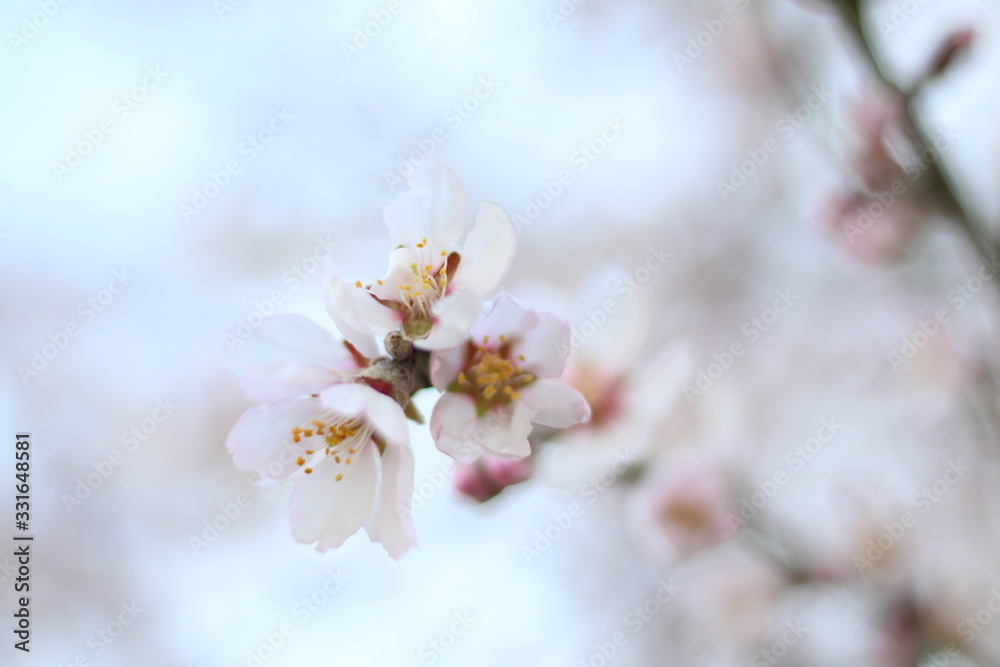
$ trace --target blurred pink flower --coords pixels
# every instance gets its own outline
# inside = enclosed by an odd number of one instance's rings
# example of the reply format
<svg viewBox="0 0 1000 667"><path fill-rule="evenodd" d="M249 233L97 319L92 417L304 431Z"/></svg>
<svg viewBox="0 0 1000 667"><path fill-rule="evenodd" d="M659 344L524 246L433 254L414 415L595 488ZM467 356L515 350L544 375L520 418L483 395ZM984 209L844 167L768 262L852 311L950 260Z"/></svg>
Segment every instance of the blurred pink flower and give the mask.
<svg viewBox="0 0 1000 667"><path fill-rule="evenodd" d="M850 181L827 195L819 214L820 226L850 255L868 263L891 263L902 259L925 228L928 220L928 205L918 188L918 180L924 171L916 167L904 170L896 156L903 151L902 135L906 124L902 98L897 93L879 93L871 92L854 101L848 111L848 122L856 131L857 145L851 149L846 165ZM901 147L893 148L893 141Z"/></svg>
<svg viewBox="0 0 1000 667"><path fill-rule="evenodd" d="M661 460L655 469L649 471L631 493L626 510L626 521L632 537L645 554L658 565L671 566L687 558L698 550L719 544L732 535L727 519L730 511L729 487L724 470L717 463L702 456L684 452Z"/></svg>
<svg viewBox="0 0 1000 667"><path fill-rule="evenodd" d="M508 487L526 481L531 475L531 465L527 459L508 461L485 455L472 464L459 464L456 468L453 481L456 490L461 494L478 502L483 503L495 497Z"/></svg>

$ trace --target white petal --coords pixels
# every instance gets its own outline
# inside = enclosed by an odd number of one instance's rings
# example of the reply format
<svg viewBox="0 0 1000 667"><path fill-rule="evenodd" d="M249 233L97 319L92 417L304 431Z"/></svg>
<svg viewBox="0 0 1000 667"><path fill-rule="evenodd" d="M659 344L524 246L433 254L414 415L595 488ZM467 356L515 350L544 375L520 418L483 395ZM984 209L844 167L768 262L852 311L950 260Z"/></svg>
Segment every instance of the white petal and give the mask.
<svg viewBox="0 0 1000 667"><path fill-rule="evenodd" d="M457 290L442 298L434 307L434 321L430 334L424 339L414 341L414 345L423 350L445 350L461 344L467 336L471 326L479 314L482 302L481 296L470 290Z"/></svg>
<svg viewBox="0 0 1000 667"><path fill-rule="evenodd" d="M267 317L243 344L237 348L227 363L229 370L237 375L243 375L252 366L258 364L272 364L284 362L306 362L341 371L354 370L357 366L343 342L337 339L332 332L306 317L290 314Z"/></svg>
<svg viewBox="0 0 1000 667"><path fill-rule="evenodd" d="M482 454L482 447L472 440L478 421L474 402L469 396L453 393L443 393L434 406L430 421L430 431L438 449L461 463L472 463Z"/></svg>
<svg viewBox="0 0 1000 667"><path fill-rule="evenodd" d="M498 458L506 460L516 460L528 456L531 452L528 437L532 429L530 419L534 411L521 401L517 401L502 409L491 409L481 418L477 438L486 433L486 440L481 445L488 452Z"/></svg>
<svg viewBox="0 0 1000 667"><path fill-rule="evenodd" d="M351 383L329 387L320 394L320 400L325 407L347 416L363 416L380 434L390 441L399 444L409 443L409 433L407 421L404 411L395 400L364 384Z"/></svg>
<svg viewBox="0 0 1000 667"><path fill-rule="evenodd" d="M254 471L269 479L282 479L297 468L294 464L295 460L309 445L305 440L297 444L292 441L291 430L307 422L323 412L323 408L319 400L311 397L304 397L277 404L266 404L247 410L235 424L227 440L227 449L233 456L235 465L241 470Z"/></svg>
<svg viewBox="0 0 1000 667"><path fill-rule="evenodd" d="M464 364L467 350L465 345L460 345L449 350L442 352L434 352L430 359L430 372L433 386L442 392L456 379Z"/></svg>
<svg viewBox="0 0 1000 667"><path fill-rule="evenodd" d="M354 285L349 285L342 279L334 262L328 258L321 280L327 310L342 335L366 357L373 358L380 354L370 328L357 307L354 292L358 290Z"/></svg>
<svg viewBox="0 0 1000 667"><path fill-rule="evenodd" d="M399 445L389 444L386 448L381 460L382 470L379 510L376 523L378 539L392 558L397 560L411 548L417 545L417 537L412 518L412 503L414 488L414 459L412 450L409 445Z"/></svg>
<svg viewBox="0 0 1000 667"><path fill-rule="evenodd" d="M436 157L432 157L416 168L408 179L410 190L398 196L394 204L385 208L384 217L390 235L396 243L413 248L425 238L429 241L428 245L435 250L447 250L452 247L464 231L466 211L466 196L460 180L448 164Z"/></svg>
<svg viewBox="0 0 1000 667"><path fill-rule="evenodd" d="M571 331L567 322L554 314L546 312L538 312L536 324L532 327L524 330L515 346L514 354L523 355L525 359L522 365L526 371L530 371L538 377L545 378L558 377L562 373L569 348Z"/></svg>
<svg viewBox="0 0 1000 667"><path fill-rule="evenodd" d="M409 432L407 420L403 408L393 399L365 385L354 385L361 391L364 402L364 409L367 419L381 435L391 442L400 445L409 445Z"/></svg>
<svg viewBox="0 0 1000 667"><path fill-rule="evenodd" d="M402 323L403 313L381 303L366 289L353 287L349 297L355 311L365 324L369 332L373 332L381 338L390 331L394 330Z"/></svg>
<svg viewBox="0 0 1000 667"><path fill-rule="evenodd" d="M461 258L454 277L454 282L459 289L470 289L485 296L496 288L504 278L513 260L516 248L516 234L505 212L499 206L484 202L477 217L477 225L468 236L461 252Z"/></svg>
<svg viewBox="0 0 1000 667"><path fill-rule="evenodd" d="M566 428L590 419L591 409L583 395L573 387L563 382L542 379L535 382L519 390L523 402L536 413L530 418L533 423L554 428Z"/></svg>
<svg viewBox="0 0 1000 667"><path fill-rule="evenodd" d="M488 410L481 419L477 416L474 402L468 395L453 393L444 393L438 401L432 414L430 428L438 449L462 463L471 463L484 451L504 460L520 459L530 454L530 445L527 438L531 431L530 416L534 411L519 401L509 407Z"/></svg>
<svg viewBox="0 0 1000 667"><path fill-rule="evenodd" d="M347 538L354 534L365 524L372 512L378 480L376 457L378 452L375 447L369 446L363 448L354 464L340 481L336 481L337 468L328 458L316 467L312 474L303 475L296 485L291 497L292 527L293 535L296 540L307 544L318 541L317 550L322 551L341 546Z"/></svg>
<svg viewBox="0 0 1000 667"><path fill-rule="evenodd" d="M482 341L485 336L489 334L495 341L501 333L511 337L521 337L523 333L534 327L537 321L537 313L527 308L519 300L502 290L498 295L486 303L483 307L482 315L471 327L470 335L478 341Z"/></svg>
<svg viewBox="0 0 1000 667"><path fill-rule="evenodd" d="M325 389L320 395L320 400L325 409L328 409L349 417L358 417L364 413L366 406L366 396L361 390L361 386L356 384L341 384Z"/></svg>
<svg viewBox="0 0 1000 667"><path fill-rule="evenodd" d="M251 366L241 378L241 385L249 398L260 401L281 401L305 395L317 394L327 387L342 382L341 376L329 369L315 363L289 362L285 363L261 364Z"/></svg>
<svg viewBox="0 0 1000 667"><path fill-rule="evenodd" d="M414 285L420 283L412 265L420 266L421 258L409 247L395 248L390 254L388 267L386 273L381 279L381 285L377 282L371 286L371 292L381 299L389 301L406 301L405 291L401 288L407 285L413 292Z"/></svg>

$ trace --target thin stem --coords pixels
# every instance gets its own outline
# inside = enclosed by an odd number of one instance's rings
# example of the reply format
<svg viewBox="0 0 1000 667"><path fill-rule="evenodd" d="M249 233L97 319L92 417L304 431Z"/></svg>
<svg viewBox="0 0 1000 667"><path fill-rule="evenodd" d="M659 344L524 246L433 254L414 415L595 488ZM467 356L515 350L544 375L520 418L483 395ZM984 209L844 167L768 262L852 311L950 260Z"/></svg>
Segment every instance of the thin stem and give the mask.
<svg viewBox="0 0 1000 667"><path fill-rule="evenodd" d="M932 152L932 142L926 131L916 119L915 106L915 96L920 90L920 85L905 92L887 75L875 53L874 46L865 29L860 10L860 3L849 0L841 0L835 3L840 9L849 30L856 38L867 61L884 86L901 97L904 102L903 108L905 119L912 138L920 155ZM936 159L926 165L930 182L930 188L943 210L957 224L981 259L987 259L997 252L997 245L988 232L986 225L977 220L956 194L957 189L953 180Z"/></svg>

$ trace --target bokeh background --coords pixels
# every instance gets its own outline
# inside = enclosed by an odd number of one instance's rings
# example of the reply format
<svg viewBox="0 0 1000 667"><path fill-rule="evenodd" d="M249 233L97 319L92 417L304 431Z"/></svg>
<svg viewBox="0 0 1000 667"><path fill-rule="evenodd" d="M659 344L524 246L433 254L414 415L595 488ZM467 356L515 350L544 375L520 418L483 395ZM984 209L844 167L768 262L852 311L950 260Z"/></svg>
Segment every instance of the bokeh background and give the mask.
<svg viewBox="0 0 1000 667"><path fill-rule="evenodd" d="M902 262L876 266L853 258L821 222L823 198L843 181L848 101L865 95L872 78L853 42L823 2L461 0L80 2L9 0L0 13L5 42L0 51L0 256L2 355L0 421L11 472L15 431L32 432L33 636L30 656L4 646L2 664L187 666L280 665L925 665L900 647L914 631L903 610L919 609L921 637L957 642L968 656L946 664L1000 665L1000 622L966 642L958 626L988 604L996 589L998 440L976 382L993 353L997 301L989 283L959 312L946 295L974 275L979 262L943 221L934 221ZM305 273L329 253L348 275L371 281L383 272L390 243L380 212L404 188L399 171L413 153L431 146L464 180L471 208L489 200L524 220L507 290L559 311L579 328L606 275L631 275L657 246L672 257L643 284L631 307L643 324L604 330L637 371L666 343L686 345L703 371L786 289L798 299L697 402L679 401L652 446L706 455L743 481L736 502L788 466L785 456L831 418L845 426L767 505L772 556L735 539L668 568L628 528L637 489L621 482L591 501L572 478L573 456L554 460L552 479L534 478L480 507L454 493L449 461L435 450L425 428L412 427L418 463L416 522L422 547L396 564L361 535L325 555L290 539L286 488L262 489L233 466L223 443L247 403L225 365L235 334L271 311L304 313L327 323L319 288ZM997 216L1000 7L990 1L872 3L872 25L908 4L899 25L874 37L891 76L911 81L951 30L973 25L975 47L917 100L928 127L957 137L942 158L976 211ZM802 581L789 576L789 547L840 573L957 458L971 468L870 572ZM941 307L952 320L901 373L886 358ZM718 184L770 138L777 147L746 183L723 199ZM536 559L525 552L574 502L584 509ZM636 629L630 614L665 583L681 590ZM815 86L830 91L786 137L777 124L808 101ZM725 9L734 16L689 62L678 59ZM772 661L759 653L781 638L788 622L809 628ZM14 609L9 557L0 557L4 612ZM646 389L670 406L677 385L653 380ZM563 171L571 180L556 197L540 198ZM2 497L13 518L13 480ZM627 638L606 656L617 631Z"/></svg>

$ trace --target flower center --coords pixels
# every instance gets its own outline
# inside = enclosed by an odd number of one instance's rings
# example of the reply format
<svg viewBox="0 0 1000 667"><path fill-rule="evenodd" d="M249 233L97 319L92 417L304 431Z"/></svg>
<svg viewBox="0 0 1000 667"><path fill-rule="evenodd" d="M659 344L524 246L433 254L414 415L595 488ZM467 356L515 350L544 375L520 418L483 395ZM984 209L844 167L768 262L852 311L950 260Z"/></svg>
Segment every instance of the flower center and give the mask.
<svg viewBox="0 0 1000 667"><path fill-rule="evenodd" d="M445 294L448 282L447 267L447 262L443 262L436 270L432 264L425 265L421 268L417 263L410 264L412 274L409 278L409 283L403 284L397 286L401 293L404 300L402 304L407 311L409 315L424 318L430 318L433 305Z"/></svg>
<svg viewBox="0 0 1000 667"><path fill-rule="evenodd" d="M489 407L500 404L508 404L520 398L519 390L537 379L523 370L521 366L510 358L511 344L504 336L500 336L500 346L494 350L488 347L489 336L483 340L483 345L477 346L470 341L467 345L464 369L447 389L453 392L467 393L475 399L478 411L481 417ZM518 356L517 361L524 361L523 356Z"/></svg>
<svg viewBox="0 0 1000 667"><path fill-rule="evenodd" d="M345 420L342 416L330 414L318 417L301 426L296 426L290 431L294 443L306 442L309 448L304 450L305 456L299 456L296 461L297 465L303 468L304 473L311 474L316 466L328 458L332 457L334 464L340 468L335 475L336 482L341 480L359 451L368 444L372 434L372 428L364 420L358 419Z"/></svg>

